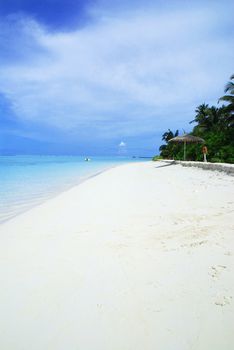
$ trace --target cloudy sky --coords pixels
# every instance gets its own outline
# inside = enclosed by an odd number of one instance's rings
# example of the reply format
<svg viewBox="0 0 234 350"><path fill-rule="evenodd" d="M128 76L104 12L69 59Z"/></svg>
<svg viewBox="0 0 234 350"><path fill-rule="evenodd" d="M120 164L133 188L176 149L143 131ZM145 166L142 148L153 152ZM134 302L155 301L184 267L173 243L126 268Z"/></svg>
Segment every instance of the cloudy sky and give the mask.
<svg viewBox="0 0 234 350"><path fill-rule="evenodd" d="M196 106L204 102L212 104L216 104L230 75L234 73L234 28L233 24L234 2L227 0L220 1L138 0L0 0L0 152L5 153L28 153L110 155L114 154L151 155L157 153L162 133L169 128L190 131L192 126L188 122L193 119Z"/></svg>

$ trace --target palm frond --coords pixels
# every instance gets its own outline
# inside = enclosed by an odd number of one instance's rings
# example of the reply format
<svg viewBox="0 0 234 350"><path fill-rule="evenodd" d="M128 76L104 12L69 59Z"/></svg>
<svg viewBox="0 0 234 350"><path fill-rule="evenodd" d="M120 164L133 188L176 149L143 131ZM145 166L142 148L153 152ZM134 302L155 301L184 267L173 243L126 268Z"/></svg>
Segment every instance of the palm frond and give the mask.
<svg viewBox="0 0 234 350"><path fill-rule="evenodd" d="M234 102L234 96L232 95L226 95L222 96L220 99L219 97L219 101L223 101Z"/></svg>
<svg viewBox="0 0 234 350"><path fill-rule="evenodd" d="M232 82L228 82L225 87L224 91L225 93L229 91L232 93L234 93L233 90L234 92L234 83Z"/></svg>

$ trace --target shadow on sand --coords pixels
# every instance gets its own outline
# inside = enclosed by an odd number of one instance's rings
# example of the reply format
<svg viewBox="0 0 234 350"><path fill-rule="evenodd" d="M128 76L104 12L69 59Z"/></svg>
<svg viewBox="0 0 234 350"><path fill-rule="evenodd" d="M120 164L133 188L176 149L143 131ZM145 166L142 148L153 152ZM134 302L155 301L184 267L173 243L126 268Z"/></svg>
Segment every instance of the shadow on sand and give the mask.
<svg viewBox="0 0 234 350"><path fill-rule="evenodd" d="M159 168L170 166L175 164L175 161L171 161L173 162L167 163L164 165L160 165L155 167L156 169Z"/></svg>

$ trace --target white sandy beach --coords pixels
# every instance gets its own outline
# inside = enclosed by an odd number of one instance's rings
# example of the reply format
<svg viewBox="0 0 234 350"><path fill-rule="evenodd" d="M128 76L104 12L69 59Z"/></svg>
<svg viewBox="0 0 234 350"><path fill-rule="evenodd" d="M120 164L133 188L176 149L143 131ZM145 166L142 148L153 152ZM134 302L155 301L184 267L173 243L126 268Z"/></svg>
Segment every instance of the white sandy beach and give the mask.
<svg viewBox="0 0 234 350"><path fill-rule="evenodd" d="M122 165L107 171L56 197L0 226L0 302L0 349L5 350L207 350L234 350L234 177L221 173L155 162Z"/></svg>

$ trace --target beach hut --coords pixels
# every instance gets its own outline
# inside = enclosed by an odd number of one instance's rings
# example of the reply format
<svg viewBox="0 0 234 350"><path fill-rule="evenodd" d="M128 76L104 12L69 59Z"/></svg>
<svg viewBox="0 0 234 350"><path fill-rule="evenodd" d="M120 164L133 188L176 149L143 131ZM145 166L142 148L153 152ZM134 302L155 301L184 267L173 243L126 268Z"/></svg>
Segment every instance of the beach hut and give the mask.
<svg viewBox="0 0 234 350"><path fill-rule="evenodd" d="M188 134L185 134L181 136L177 136L169 140L169 142L182 143L184 144L184 160L186 160L186 144L189 143L205 143L205 140L199 137Z"/></svg>

